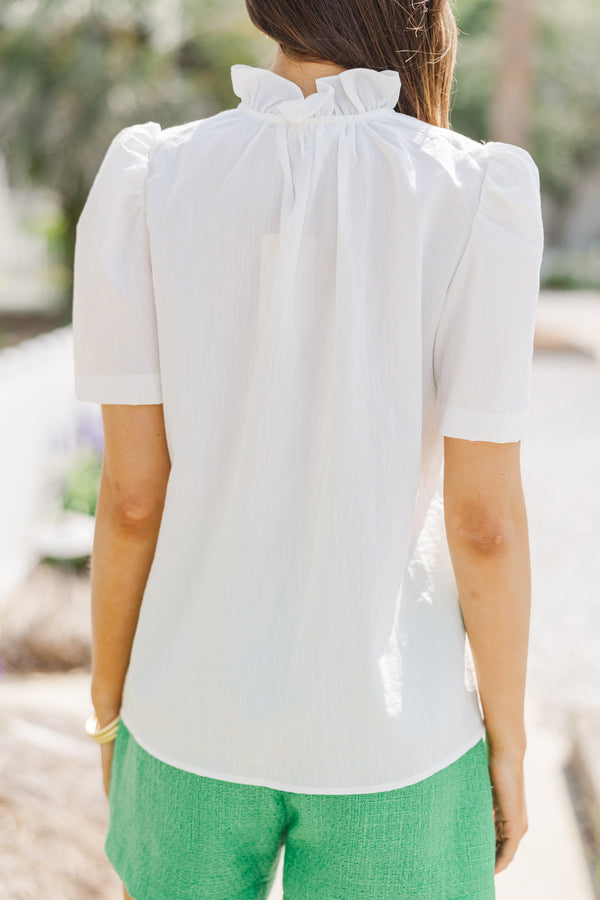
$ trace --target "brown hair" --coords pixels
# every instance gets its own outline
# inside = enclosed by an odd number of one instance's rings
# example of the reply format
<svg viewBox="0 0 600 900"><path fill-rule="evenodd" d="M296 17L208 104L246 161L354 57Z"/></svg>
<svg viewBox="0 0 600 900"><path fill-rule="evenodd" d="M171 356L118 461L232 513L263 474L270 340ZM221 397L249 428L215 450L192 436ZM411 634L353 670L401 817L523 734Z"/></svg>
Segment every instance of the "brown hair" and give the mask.
<svg viewBox="0 0 600 900"><path fill-rule="evenodd" d="M457 42L457 27L449 0L245 0L249 17L256 27L278 43L283 53L294 61L331 62L343 68L365 67L377 70L391 69L399 72L402 85L396 110L438 126L450 128L449 115Z"/></svg>

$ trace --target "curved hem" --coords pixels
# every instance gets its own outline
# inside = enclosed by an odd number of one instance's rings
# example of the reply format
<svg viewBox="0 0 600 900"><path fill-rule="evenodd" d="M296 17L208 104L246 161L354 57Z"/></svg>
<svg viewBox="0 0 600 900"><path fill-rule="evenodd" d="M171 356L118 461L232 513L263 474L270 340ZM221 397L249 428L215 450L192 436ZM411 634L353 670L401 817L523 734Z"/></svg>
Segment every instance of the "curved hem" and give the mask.
<svg viewBox="0 0 600 900"><path fill-rule="evenodd" d="M374 793L393 790L409 786L430 777L458 760L461 756L476 745L485 735L485 724L479 726L476 736L472 736L438 764L425 770L418 775L381 785L366 785L347 787L313 787L290 785L268 778L247 778L220 773L176 761L167 755L155 749L144 739L139 737L129 724L126 717L121 713L121 719L134 738L141 747L156 758L170 766L208 778L236 783L269 788L281 791L304 794L317 794L340 795Z"/></svg>

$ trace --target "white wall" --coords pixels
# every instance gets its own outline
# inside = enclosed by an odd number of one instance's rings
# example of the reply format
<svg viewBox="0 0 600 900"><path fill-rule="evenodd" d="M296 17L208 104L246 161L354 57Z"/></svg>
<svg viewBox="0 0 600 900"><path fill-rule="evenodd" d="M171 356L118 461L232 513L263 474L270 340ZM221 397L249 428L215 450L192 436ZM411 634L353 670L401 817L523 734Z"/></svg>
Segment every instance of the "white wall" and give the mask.
<svg viewBox="0 0 600 900"><path fill-rule="evenodd" d="M68 325L0 351L0 600L13 585L17 584L39 559L38 527L59 507L58 487L60 472L75 449L77 424L83 407L90 407L76 399L74 393L72 345L72 327Z"/></svg>
<svg viewBox="0 0 600 900"><path fill-rule="evenodd" d="M60 287L53 276L47 237L41 233L37 233L27 226L28 222L43 222L56 217L60 211L59 201L51 191L37 188L15 190L9 187L5 158L0 153L0 311L27 313L47 312L57 309L62 299Z"/></svg>

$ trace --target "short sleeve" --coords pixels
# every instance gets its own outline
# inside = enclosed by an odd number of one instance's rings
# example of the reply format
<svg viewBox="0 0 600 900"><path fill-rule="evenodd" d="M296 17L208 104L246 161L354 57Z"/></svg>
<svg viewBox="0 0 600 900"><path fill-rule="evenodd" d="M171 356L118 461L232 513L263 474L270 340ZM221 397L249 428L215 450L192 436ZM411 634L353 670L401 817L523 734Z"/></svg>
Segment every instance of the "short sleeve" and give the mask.
<svg viewBox="0 0 600 900"><path fill-rule="evenodd" d="M100 166L77 225L74 264L74 278L72 318L75 392L77 399L105 404L154 404L162 402L159 362L157 327L144 199L146 174L151 146L161 130L158 124L150 122L125 128L113 140Z"/></svg>
<svg viewBox="0 0 600 900"><path fill-rule="evenodd" d="M521 440L529 425L533 342L539 291L540 269L544 242L538 170L532 158L525 150L509 144L491 142L486 145L487 163L478 206L464 250L450 282L436 331L433 360L437 397L438 432L449 437L502 443Z"/></svg>

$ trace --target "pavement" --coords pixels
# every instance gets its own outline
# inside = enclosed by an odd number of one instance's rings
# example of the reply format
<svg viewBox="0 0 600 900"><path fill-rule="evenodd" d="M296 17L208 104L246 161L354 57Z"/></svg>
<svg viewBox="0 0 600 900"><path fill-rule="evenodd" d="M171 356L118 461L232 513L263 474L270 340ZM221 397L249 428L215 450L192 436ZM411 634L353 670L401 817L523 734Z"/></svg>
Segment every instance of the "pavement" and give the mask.
<svg viewBox="0 0 600 900"><path fill-rule="evenodd" d="M528 740L524 766L529 829L523 838L511 864L495 878L497 900L596 900L590 874L580 827L572 801L565 769L572 751L572 741L549 726L543 713L540 699L530 689L526 704L526 725Z"/></svg>
<svg viewBox="0 0 600 900"><path fill-rule="evenodd" d="M597 588L600 577L600 555L598 551L598 511L600 503L600 294L592 292L544 291L538 307L533 374L531 428L522 443L522 468L530 531L533 588L527 689L528 750L524 761L530 826L511 865L496 877L498 900L518 900L522 897L579 900L600 896L600 613Z"/></svg>
<svg viewBox="0 0 600 900"><path fill-rule="evenodd" d="M589 291L543 290L540 295L536 324L536 349L565 350L571 349L595 357L596 361L600 361L600 292Z"/></svg>
<svg viewBox="0 0 600 900"><path fill-rule="evenodd" d="M0 900L122 900L121 882L105 855L104 842L108 826L108 803L103 789L99 747L84 735L83 724L90 711L90 674L74 671L67 673L33 673L25 675L3 675L0 681Z"/></svg>

